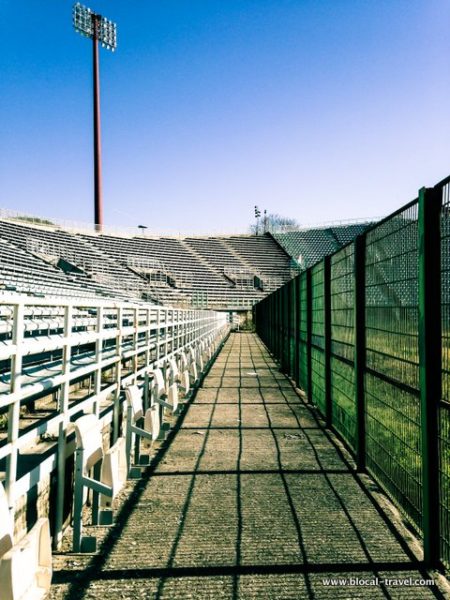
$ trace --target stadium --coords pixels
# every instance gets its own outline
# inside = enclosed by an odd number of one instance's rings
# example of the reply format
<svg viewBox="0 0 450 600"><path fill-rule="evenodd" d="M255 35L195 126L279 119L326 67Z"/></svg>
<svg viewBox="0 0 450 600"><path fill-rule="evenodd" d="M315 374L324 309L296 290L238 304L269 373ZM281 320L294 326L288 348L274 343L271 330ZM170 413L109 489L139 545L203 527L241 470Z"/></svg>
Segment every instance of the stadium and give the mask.
<svg viewBox="0 0 450 600"><path fill-rule="evenodd" d="M94 119L94 224L72 225L43 213L32 216L18 209L0 208L0 600L75 600L102 598L265 598L450 598L450 428L449 305L450 177L418 190L417 196L381 219L365 218L306 227L257 228L255 233L157 235L143 226L114 228L103 223L99 130ZM94 40L94 66L97 41L114 50L116 42L115 24L76 3L74 10L75 29Z"/></svg>

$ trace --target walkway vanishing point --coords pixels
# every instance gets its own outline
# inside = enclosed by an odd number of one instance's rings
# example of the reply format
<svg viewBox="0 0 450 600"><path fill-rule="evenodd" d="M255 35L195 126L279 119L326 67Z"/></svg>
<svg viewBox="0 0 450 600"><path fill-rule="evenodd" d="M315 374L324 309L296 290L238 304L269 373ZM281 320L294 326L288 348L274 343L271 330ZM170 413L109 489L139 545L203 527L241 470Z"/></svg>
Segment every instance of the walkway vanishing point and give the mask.
<svg viewBox="0 0 450 600"><path fill-rule="evenodd" d="M115 526L95 528L102 541L97 555L85 555L66 552L56 555L51 600L117 599L277 599L407 599L450 598L450 591L442 577L424 570L420 564L420 548L394 508L369 477L355 475L353 460L334 436L327 430L279 369L255 334L232 333L169 440L160 448L142 481L130 481L120 498ZM423 582L434 577L437 586Z"/></svg>

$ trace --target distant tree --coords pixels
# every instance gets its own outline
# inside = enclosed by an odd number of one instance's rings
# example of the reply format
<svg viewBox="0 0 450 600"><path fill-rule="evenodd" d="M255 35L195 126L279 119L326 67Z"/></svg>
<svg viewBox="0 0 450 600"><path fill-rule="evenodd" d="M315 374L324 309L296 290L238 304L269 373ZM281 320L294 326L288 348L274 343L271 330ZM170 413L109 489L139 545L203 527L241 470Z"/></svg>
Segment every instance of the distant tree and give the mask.
<svg viewBox="0 0 450 600"><path fill-rule="evenodd" d="M295 219L276 214L269 214L259 218L258 222L250 225L249 229L252 234L261 234L265 232L276 233L280 233L297 229L301 226Z"/></svg>
<svg viewBox="0 0 450 600"><path fill-rule="evenodd" d="M28 222L37 224L50 225L56 225L51 220L35 217L24 215L20 215L12 218L16 220L24 222Z"/></svg>

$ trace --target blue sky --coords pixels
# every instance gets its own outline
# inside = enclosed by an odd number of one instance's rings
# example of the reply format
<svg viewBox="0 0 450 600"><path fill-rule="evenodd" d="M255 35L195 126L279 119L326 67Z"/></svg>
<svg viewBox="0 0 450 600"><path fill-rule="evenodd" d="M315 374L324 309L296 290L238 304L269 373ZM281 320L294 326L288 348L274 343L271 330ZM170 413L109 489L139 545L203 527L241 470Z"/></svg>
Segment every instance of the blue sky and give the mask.
<svg viewBox="0 0 450 600"><path fill-rule="evenodd" d="M156 232L173 231L190 232L245 231L253 218L253 205L294 218L303 224L387 214L415 197L420 186L433 184L450 173L450 8L447 0L177 0L93 0L87 5L118 23L118 51L114 54L101 50L103 177L106 224L128 227L143 223ZM76 221L92 221L92 204L91 43L71 29L71 0L0 0L0 207Z"/></svg>

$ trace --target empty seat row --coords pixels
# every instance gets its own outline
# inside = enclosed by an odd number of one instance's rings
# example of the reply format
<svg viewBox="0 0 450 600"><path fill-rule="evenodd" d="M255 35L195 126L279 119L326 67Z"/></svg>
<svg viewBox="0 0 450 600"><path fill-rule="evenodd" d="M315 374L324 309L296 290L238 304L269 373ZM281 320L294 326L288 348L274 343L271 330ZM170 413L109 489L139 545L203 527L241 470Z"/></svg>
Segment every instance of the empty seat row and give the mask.
<svg viewBox="0 0 450 600"><path fill-rule="evenodd" d="M165 358L148 371L146 385L135 382L124 389L127 409L123 433L108 450L104 451L100 419L94 414L86 414L75 421L76 441L73 520L73 552L92 552L96 550L96 539L92 536L84 536L82 511L86 488L93 490L91 521L93 525L99 524L108 525L113 523L112 503L128 478L140 477L142 468L147 466L151 457L148 453L155 442L165 440L170 430L171 422L168 417L177 417L182 411L189 397L218 348L225 334L224 330L205 336L189 347Z"/></svg>
<svg viewBox="0 0 450 600"><path fill-rule="evenodd" d="M93 233L73 233L49 224L34 225L16 220L0 220L0 240L1 278L0 289L33 295L75 295L87 297L103 296L111 298L152 301L160 304L185 307L202 305L211 308L226 308L236 306L250 306L291 278L290 257L270 235L256 236L250 235L175 239L166 237L155 238L144 236L116 236ZM231 271L246 273L247 279L228 276ZM156 275L151 268L145 268L146 263L159 265ZM258 277L258 284L252 283L252 277ZM198 302L198 294L203 294L202 303Z"/></svg>

